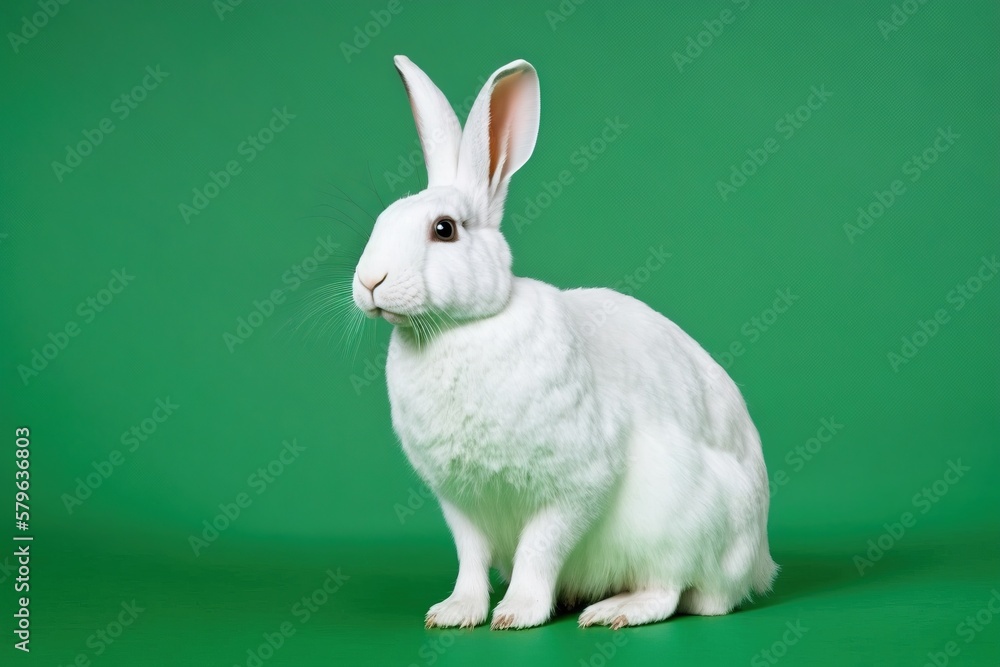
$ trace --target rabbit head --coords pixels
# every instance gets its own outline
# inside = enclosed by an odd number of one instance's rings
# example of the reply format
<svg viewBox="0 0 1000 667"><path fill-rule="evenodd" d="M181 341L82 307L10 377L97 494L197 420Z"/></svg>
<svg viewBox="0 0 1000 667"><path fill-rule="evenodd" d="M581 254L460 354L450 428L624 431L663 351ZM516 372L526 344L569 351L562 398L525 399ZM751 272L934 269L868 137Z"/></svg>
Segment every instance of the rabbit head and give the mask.
<svg viewBox="0 0 1000 667"><path fill-rule="evenodd" d="M392 203L379 215L352 279L355 305L370 317L383 317L394 325L409 326L415 318L437 315L456 321L487 317L502 310L510 297L512 281L510 248L499 230L509 178L530 157L536 141L539 119L539 87L534 67L520 59L497 70L487 82L471 108L464 131L446 97L425 74L405 56L396 56L395 63L409 98L427 168L428 188Z"/></svg>

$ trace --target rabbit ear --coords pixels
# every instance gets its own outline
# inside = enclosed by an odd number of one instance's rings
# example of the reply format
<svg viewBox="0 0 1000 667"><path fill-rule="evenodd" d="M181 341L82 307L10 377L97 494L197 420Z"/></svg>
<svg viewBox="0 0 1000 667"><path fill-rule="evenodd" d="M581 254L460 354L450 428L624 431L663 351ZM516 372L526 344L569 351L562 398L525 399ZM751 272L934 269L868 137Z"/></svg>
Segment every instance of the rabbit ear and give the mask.
<svg viewBox="0 0 1000 667"><path fill-rule="evenodd" d="M398 55L394 59L395 66L401 77L410 102L423 152L427 169L428 187L452 184L455 179L462 132L459 122L453 109L440 89L411 61L406 56Z"/></svg>
<svg viewBox="0 0 1000 667"><path fill-rule="evenodd" d="M497 70L490 78L478 96L470 112L461 141L457 182L462 187L474 190L484 190L491 203L502 203L510 176L526 162L534 148L538 132L540 109L540 95L536 71L527 61L517 60Z"/></svg>

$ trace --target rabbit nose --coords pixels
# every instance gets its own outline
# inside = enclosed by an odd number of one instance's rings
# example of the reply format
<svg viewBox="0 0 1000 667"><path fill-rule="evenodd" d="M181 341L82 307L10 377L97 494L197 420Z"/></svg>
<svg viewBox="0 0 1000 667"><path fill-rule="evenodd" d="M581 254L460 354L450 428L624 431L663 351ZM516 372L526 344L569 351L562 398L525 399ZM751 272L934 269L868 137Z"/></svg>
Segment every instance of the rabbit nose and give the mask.
<svg viewBox="0 0 1000 667"><path fill-rule="evenodd" d="M385 281L387 277L387 273L381 277L381 279L376 280L362 278L359 274L359 280L363 286L369 290L373 295L375 289Z"/></svg>

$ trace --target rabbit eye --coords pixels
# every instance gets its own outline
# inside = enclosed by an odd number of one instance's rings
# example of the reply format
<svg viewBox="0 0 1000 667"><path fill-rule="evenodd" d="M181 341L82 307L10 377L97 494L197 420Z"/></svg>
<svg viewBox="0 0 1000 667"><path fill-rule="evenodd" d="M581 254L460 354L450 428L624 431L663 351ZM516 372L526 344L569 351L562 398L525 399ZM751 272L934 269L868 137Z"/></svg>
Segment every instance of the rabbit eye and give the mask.
<svg viewBox="0 0 1000 667"><path fill-rule="evenodd" d="M456 229L456 224L451 218L441 218L434 223L433 228L433 239L448 242L457 240Z"/></svg>

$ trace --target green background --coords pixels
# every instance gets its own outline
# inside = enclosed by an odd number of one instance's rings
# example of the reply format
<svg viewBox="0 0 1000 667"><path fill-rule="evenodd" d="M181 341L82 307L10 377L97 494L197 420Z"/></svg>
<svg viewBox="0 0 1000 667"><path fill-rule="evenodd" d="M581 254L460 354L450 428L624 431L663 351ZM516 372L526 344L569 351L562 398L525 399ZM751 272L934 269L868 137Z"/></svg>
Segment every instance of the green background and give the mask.
<svg viewBox="0 0 1000 667"><path fill-rule="evenodd" d="M13 651L11 548L0 551L5 664L71 664L81 653L95 665L246 665L251 652L286 621L296 629L267 665L774 664L762 650L788 664L920 665L955 641L954 665L996 664L1000 650L1000 618L968 636L958 625L984 609L1000 583L997 508L1000 283L976 275L997 252L1000 214L1000 6L995 2L902 2L916 13L884 35L893 2L561 3L556 1L489 8L471 3L243 3L227 13L208 0L182 3L69 2L25 43L1 47L4 122L0 126L0 236L3 471L13 480L14 427L32 428L32 654ZM644 629L579 631L574 613L527 632L424 631L422 614L451 590L456 560L439 511L407 464L391 431L380 357L390 331L384 321L352 334L321 298L350 272L374 212L424 181L405 168L417 136L391 56L408 54L465 114L484 77L513 58L526 58L538 69L544 101L535 155L511 183L506 228L518 273L561 286L639 284L634 294L677 322L729 367L760 430L775 490L769 528L775 558L783 567L773 594L723 618L681 617ZM242 492L253 502L197 556L189 540ZM232 159L241 171L188 223L179 209ZM52 166L107 117L115 128L59 180ZM91 320L77 308L123 268L135 279ZM91 638L133 600L145 611L99 655ZM167 399L179 407L133 452L120 439ZM305 623L292 607L323 585L327 569L349 578ZM239 144L266 127L277 107L295 116L251 162ZM941 308L944 321L913 358L894 369L888 359ZM36 376L18 372L70 321L80 330ZM277 288L285 299L238 345L223 339ZM777 148L736 191L721 197L718 182L765 145ZM168 75L123 119L115 101L158 65ZM844 230L897 179L905 188L862 235ZM118 450L121 464L86 499L68 509L64 498ZM340 246L294 290L282 277L316 250L320 237ZM959 136L915 182L905 166L947 129ZM293 439L305 449L263 487L250 479ZM0 9L3 32L18 33L39 4L16 0ZM579 151L599 138L608 118L628 126L590 160ZM886 551L860 574L855 559L881 538ZM354 53L344 48L378 18L386 24ZM565 169L572 179L555 198L538 197ZM656 272L641 269L654 247L671 255ZM952 290L970 281L979 291L958 309ZM825 444L815 439L825 418L843 426ZM784 313L770 312L779 289L797 297ZM687 64L674 61L699 35L704 45ZM795 644L782 644L789 622L808 629ZM969 469L953 484L938 481L958 461ZM814 86L830 94L817 109L804 110ZM914 519L897 538L885 533L907 511ZM793 135L779 121L798 112Z"/></svg>

